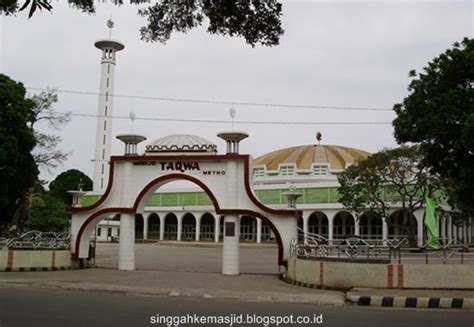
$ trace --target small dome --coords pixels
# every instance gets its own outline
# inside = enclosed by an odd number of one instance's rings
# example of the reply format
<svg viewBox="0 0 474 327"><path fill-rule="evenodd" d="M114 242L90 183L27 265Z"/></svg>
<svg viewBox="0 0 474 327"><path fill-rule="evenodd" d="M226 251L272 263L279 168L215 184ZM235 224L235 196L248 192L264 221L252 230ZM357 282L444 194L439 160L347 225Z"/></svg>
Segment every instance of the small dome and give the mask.
<svg viewBox="0 0 474 327"><path fill-rule="evenodd" d="M311 169L313 164L329 164L331 170L342 170L357 160L366 158L371 154L368 152L354 148L332 145L303 145L277 150L259 157L254 160L254 166L264 165L267 170L277 170L281 164L295 164L298 169Z"/></svg>
<svg viewBox="0 0 474 327"><path fill-rule="evenodd" d="M179 152L206 152L217 153L217 146L208 140L198 136L192 135L180 134L176 134L163 137L156 140L146 146L146 153Z"/></svg>

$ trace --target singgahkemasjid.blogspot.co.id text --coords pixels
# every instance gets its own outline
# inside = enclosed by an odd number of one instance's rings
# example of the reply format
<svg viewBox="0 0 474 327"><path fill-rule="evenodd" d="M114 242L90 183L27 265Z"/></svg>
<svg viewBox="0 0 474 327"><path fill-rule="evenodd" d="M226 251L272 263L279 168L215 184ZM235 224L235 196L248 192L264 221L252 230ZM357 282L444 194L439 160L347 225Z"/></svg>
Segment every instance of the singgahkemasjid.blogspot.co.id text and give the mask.
<svg viewBox="0 0 474 327"><path fill-rule="evenodd" d="M287 315L268 315L246 314L211 315L205 315L189 314L172 316L174 315L162 315L158 314L150 316L150 324L160 326L174 327L183 326L194 326L199 325L206 326L210 326L214 325L219 326L227 326L231 327L236 326L260 326L264 327L277 326L313 326L323 324L323 313L318 314L308 315L295 315L291 314Z"/></svg>

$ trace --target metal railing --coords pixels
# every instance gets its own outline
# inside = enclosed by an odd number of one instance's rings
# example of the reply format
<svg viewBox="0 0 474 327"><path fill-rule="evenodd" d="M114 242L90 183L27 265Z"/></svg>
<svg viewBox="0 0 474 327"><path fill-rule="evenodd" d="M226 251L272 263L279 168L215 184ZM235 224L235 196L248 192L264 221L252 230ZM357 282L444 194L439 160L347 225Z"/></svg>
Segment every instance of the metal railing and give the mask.
<svg viewBox="0 0 474 327"><path fill-rule="evenodd" d="M57 249L57 250L70 248L71 241L69 233L42 232L40 231L29 231L25 233L18 236L7 239L4 243L2 248L11 249Z"/></svg>
<svg viewBox="0 0 474 327"><path fill-rule="evenodd" d="M334 260L358 262L412 263L457 263L459 264L470 263L474 264L474 254L467 245L458 243L452 241L442 240L439 249L432 249L426 244L421 247L412 247L407 237L382 240L369 240L354 236L343 239L330 240L320 235L312 233L304 233L299 229L301 233L297 239L292 239L290 246L290 254L296 257L306 259Z"/></svg>

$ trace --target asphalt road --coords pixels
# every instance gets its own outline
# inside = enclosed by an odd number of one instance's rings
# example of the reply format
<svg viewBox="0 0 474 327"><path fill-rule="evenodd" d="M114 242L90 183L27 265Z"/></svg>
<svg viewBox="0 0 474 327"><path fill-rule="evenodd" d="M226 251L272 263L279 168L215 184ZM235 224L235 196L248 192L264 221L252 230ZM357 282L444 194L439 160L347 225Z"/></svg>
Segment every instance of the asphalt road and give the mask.
<svg viewBox="0 0 474 327"><path fill-rule="evenodd" d="M248 314L268 319L271 315L300 317L307 316L311 319L322 314L322 326L382 326L386 327L397 326L441 326L472 327L474 323L474 312L447 310L413 310L379 309L355 307L327 307L310 304L258 303L211 299L171 297L150 297L126 294L108 294L21 288L0 288L0 327L31 326L138 326L165 326L165 324L151 324L151 317L162 316L191 315L208 316L225 315L246 318ZM214 324L184 324L180 326L230 326ZM285 324L285 326L315 326L319 324L295 324ZM256 323L244 326L264 326Z"/></svg>

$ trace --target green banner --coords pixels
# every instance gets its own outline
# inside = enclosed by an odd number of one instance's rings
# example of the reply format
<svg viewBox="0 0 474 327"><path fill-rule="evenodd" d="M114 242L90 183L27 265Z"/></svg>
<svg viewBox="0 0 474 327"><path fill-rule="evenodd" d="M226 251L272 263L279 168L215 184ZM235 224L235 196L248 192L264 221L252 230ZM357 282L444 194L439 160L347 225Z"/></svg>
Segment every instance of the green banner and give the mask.
<svg viewBox="0 0 474 327"><path fill-rule="evenodd" d="M427 229L428 233L430 237L427 243L428 247L433 248L431 249L436 249L440 248L438 226L435 214L436 207L436 203L434 199L427 196L425 199L425 216L424 223Z"/></svg>

